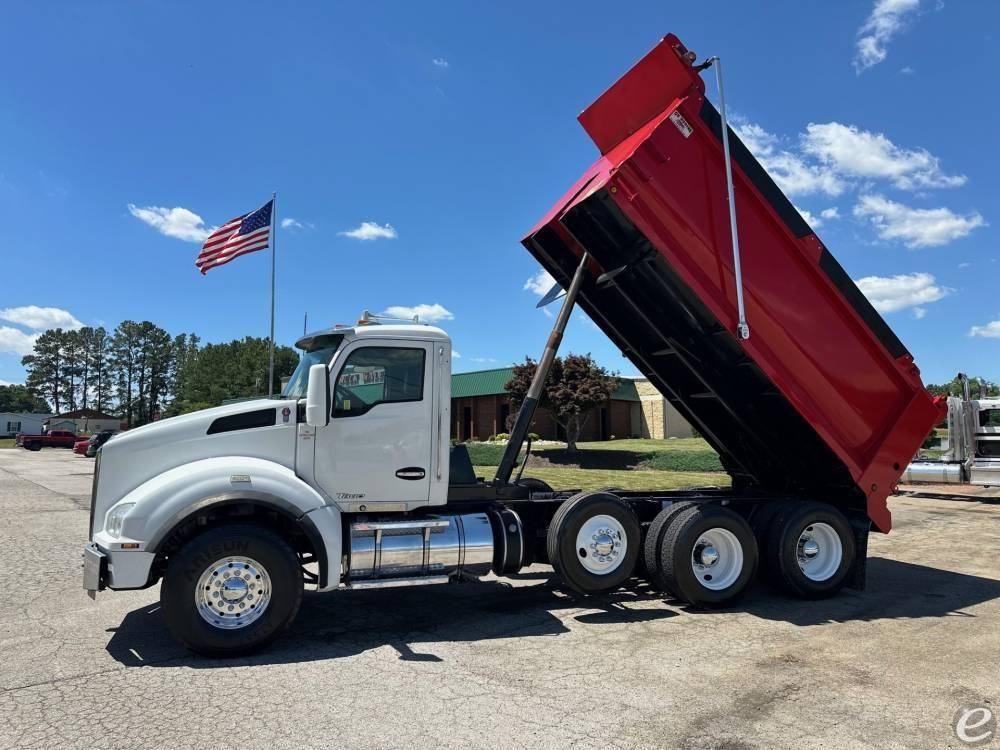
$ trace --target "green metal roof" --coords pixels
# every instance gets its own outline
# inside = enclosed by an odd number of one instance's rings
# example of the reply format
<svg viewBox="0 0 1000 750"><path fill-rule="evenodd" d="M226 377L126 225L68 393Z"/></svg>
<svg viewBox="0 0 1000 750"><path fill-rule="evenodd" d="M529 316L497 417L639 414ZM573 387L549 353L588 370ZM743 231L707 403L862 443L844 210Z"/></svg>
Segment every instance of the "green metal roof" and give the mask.
<svg viewBox="0 0 1000 750"><path fill-rule="evenodd" d="M514 367L505 367L495 369L453 374L451 392L452 398L464 398L491 395L501 395L505 393L505 385L512 378ZM612 400L633 401L640 400L634 381L622 378L618 382L617 388L612 395Z"/></svg>
<svg viewBox="0 0 1000 750"><path fill-rule="evenodd" d="M611 400L634 401L641 401L634 381L626 378L618 378L618 388L612 393Z"/></svg>
<svg viewBox="0 0 1000 750"><path fill-rule="evenodd" d="M494 369L452 374L451 391L452 398L460 398L490 395L499 395L505 393L505 385L512 378L514 367L503 367Z"/></svg>

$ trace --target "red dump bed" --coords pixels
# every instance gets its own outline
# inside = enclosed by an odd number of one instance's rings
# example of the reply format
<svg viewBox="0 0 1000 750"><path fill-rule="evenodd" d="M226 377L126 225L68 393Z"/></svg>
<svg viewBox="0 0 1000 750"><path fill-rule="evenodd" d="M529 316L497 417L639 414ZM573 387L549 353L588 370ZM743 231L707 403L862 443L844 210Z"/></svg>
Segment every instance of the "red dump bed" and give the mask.
<svg viewBox="0 0 1000 750"><path fill-rule="evenodd" d="M592 257L591 272L580 293L580 304L625 354L717 449L736 486L824 499L866 512L878 530L888 531L892 522L885 502L906 465L942 413L922 384L911 355L846 274L834 257L738 138L730 133L747 320L752 334L745 342L736 337L737 311L719 113L704 96L704 83L680 41L670 34L579 116L580 121L603 154L523 241L526 248L565 286L584 250Z"/></svg>

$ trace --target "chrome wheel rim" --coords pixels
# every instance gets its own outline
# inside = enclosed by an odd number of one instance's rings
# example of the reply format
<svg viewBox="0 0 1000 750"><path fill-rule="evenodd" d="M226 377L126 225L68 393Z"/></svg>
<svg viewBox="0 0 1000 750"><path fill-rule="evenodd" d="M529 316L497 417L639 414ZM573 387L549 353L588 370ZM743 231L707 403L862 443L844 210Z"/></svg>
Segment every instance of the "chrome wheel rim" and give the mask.
<svg viewBox="0 0 1000 750"><path fill-rule="evenodd" d="M214 627L227 630L245 628L261 617L269 604L272 592L270 578L265 568L258 562L249 557L229 556L218 560L206 568L200 577L195 592L195 602L199 613L204 620Z"/></svg>
<svg viewBox="0 0 1000 750"><path fill-rule="evenodd" d="M797 561L801 571L810 580L820 582L830 579L839 569L843 556L843 546L839 535L831 525L824 523L815 523L808 526L802 531L797 541L796 550Z"/></svg>
<svg viewBox="0 0 1000 750"><path fill-rule="evenodd" d="M742 546L737 537L730 530L719 527L706 530L701 534L692 549L691 562L692 570L697 581L705 588L714 591L723 590L733 585L738 579L743 570L744 558Z"/></svg>
<svg viewBox="0 0 1000 750"><path fill-rule="evenodd" d="M584 522L578 533L576 541L577 558L582 567L589 572L598 575L610 574L619 568L624 561L628 548L627 538L624 527L617 519L608 515L595 515Z"/></svg>

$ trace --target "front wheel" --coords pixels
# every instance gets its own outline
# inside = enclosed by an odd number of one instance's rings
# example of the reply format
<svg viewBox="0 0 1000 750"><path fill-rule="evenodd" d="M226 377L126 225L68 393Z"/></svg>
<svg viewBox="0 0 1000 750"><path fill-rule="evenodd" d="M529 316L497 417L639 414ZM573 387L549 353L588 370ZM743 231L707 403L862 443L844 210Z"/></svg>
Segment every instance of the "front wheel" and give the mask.
<svg viewBox="0 0 1000 750"><path fill-rule="evenodd" d="M177 640L193 651L206 656L227 657L247 654L269 644L294 620L301 602L303 587L302 573L296 554L284 540L267 530L251 525L231 525L210 530L187 543L171 558L161 586L160 600L168 627Z"/></svg>

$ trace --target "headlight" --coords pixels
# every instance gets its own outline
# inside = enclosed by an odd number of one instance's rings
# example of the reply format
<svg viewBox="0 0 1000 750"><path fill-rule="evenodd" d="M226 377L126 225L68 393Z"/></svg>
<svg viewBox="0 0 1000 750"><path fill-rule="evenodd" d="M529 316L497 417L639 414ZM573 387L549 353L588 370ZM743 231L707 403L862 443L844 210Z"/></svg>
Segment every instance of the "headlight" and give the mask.
<svg viewBox="0 0 1000 750"><path fill-rule="evenodd" d="M110 510L106 518L105 525L105 529L109 535L115 538L120 537L125 517L136 503L124 503L116 506Z"/></svg>

